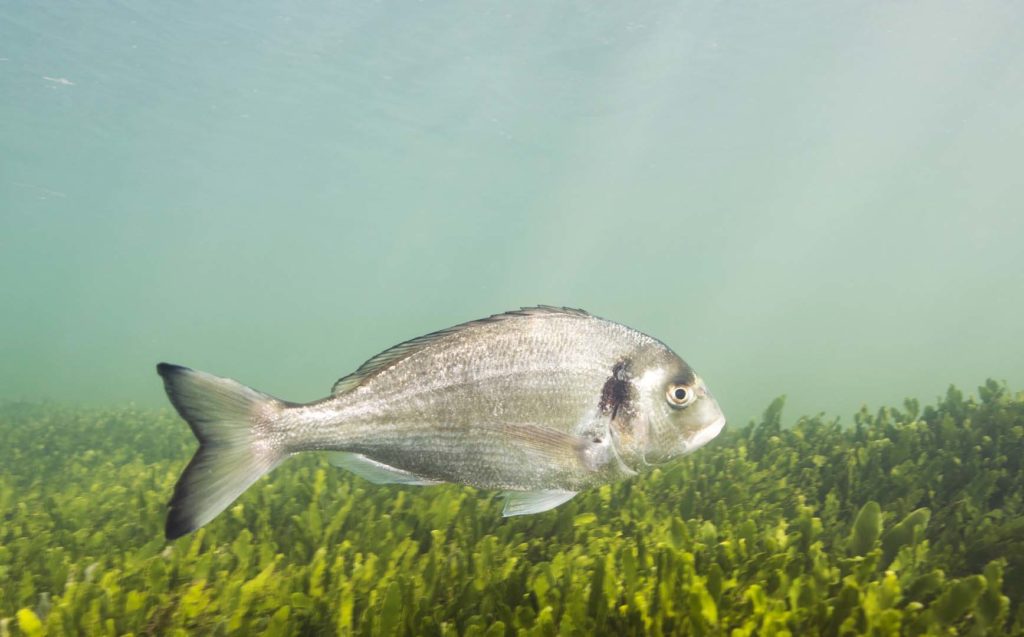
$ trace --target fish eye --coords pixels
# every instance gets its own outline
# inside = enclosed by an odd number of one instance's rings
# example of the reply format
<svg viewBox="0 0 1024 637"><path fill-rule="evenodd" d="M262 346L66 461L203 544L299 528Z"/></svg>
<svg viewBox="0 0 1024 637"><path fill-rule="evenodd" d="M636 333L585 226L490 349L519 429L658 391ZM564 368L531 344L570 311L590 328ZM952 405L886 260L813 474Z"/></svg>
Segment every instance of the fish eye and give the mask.
<svg viewBox="0 0 1024 637"><path fill-rule="evenodd" d="M674 384L668 386L667 395L668 402L676 407L684 407L690 404L696 396L696 392L692 389L684 385L678 385Z"/></svg>

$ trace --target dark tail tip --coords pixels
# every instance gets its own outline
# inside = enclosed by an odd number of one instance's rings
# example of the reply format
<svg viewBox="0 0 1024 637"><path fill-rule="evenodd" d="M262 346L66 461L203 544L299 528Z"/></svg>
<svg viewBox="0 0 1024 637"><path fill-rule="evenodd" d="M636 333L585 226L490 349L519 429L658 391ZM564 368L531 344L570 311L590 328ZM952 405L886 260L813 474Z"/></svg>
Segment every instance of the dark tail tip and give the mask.
<svg viewBox="0 0 1024 637"><path fill-rule="evenodd" d="M180 479L174 494L168 505L168 512L165 527L165 536L167 540L173 540L192 532L201 526L196 521L194 512L185 507L179 505L188 496L185 483Z"/></svg>
<svg viewBox="0 0 1024 637"><path fill-rule="evenodd" d="M157 372L160 376L165 378L185 372L192 371L190 368L179 365L162 362L156 366Z"/></svg>
<svg viewBox="0 0 1024 637"><path fill-rule="evenodd" d="M165 538L169 541L182 537L195 530L194 526L189 522L177 519L180 515L175 515L176 509L171 509L169 513L165 529Z"/></svg>

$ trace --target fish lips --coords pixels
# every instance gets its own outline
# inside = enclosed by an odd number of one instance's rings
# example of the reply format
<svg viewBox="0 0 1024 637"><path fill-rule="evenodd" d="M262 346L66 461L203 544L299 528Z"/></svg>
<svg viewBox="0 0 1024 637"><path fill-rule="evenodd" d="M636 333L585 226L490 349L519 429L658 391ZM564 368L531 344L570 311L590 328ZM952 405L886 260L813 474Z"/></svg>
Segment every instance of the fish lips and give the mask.
<svg viewBox="0 0 1024 637"><path fill-rule="evenodd" d="M691 435L682 441L682 456L691 453L701 448L720 434L726 423L726 417L712 394L707 388L703 387L704 393L702 409L698 420L708 423L702 426Z"/></svg>
<svg viewBox="0 0 1024 637"><path fill-rule="evenodd" d="M691 453L702 447L719 435L724 427L726 419L723 413L709 425L701 429L685 442L685 454Z"/></svg>

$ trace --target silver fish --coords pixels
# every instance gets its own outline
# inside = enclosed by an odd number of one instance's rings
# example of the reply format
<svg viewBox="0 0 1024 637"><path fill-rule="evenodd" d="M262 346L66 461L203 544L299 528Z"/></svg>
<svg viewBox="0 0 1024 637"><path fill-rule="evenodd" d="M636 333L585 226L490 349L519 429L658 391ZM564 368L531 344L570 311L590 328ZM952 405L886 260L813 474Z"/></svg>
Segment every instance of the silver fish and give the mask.
<svg viewBox="0 0 1024 637"><path fill-rule="evenodd" d="M575 309L540 306L492 316L413 339L384 351L335 384L331 396L305 405L282 401L225 378L166 363L156 366L171 402L199 439L199 448L177 483L169 507L165 535L173 540L210 522L260 477L297 452L329 451L329 461L375 483L423 485L447 482L507 491L504 516L537 513L560 505L581 490L633 476L644 469L696 450L717 436L725 424L724 415L702 379L663 343L642 333Z"/></svg>

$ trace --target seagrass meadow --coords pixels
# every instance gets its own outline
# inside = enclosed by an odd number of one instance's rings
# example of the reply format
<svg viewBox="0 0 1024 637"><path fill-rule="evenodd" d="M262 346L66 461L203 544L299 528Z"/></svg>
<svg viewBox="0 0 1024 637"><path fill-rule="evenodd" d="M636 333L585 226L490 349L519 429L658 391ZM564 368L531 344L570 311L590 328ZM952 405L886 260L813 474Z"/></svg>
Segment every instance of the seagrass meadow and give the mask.
<svg viewBox="0 0 1024 637"><path fill-rule="evenodd" d="M784 420L781 397L770 405L759 422L730 429L704 450L638 479L584 493L557 509L535 516L504 518L493 495L455 486L421 488L372 486L313 455L292 459L250 490L224 515L194 534L168 544L162 534L165 504L178 472L195 446L186 426L167 410L87 409L10 403L0 409L0 511L0 636L13 635L571 635L618 634L767 635L1024 634L1024 396L990 380L972 397L951 388L938 404L921 409L917 400L873 413L863 409L850 424L818 417Z"/></svg>

